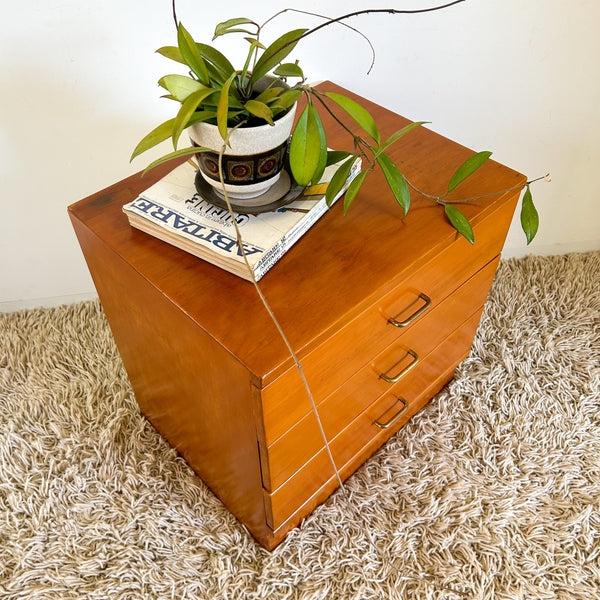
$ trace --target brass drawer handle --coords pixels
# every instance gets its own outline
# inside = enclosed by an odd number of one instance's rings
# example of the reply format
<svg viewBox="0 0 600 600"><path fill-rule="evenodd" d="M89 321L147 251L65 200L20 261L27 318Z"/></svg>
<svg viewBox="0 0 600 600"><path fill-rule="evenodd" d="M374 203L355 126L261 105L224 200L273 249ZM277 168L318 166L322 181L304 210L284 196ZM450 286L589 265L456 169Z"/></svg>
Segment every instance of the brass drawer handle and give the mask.
<svg viewBox="0 0 600 600"><path fill-rule="evenodd" d="M404 399L399 397L396 401L401 403L402 407L398 413L385 423L382 423L378 420L373 421L373 424L382 429L386 429L390 427L405 413L408 408L408 403Z"/></svg>
<svg viewBox="0 0 600 600"><path fill-rule="evenodd" d="M398 365L404 361L405 355L401 360L396 363L386 372L380 374L380 378L389 383L395 383L398 381L413 368L416 366L420 359L416 352L409 349L406 356L412 356L413 360L398 373L394 376L390 376L389 373Z"/></svg>
<svg viewBox="0 0 600 600"><path fill-rule="evenodd" d="M390 317L387 322L397 327L405 327L413 322L431 306L432 301L430 297L423 293L420 293L418 297L423 300L425 304L405 320L399 321L395 320L395 317Z"/></svg>

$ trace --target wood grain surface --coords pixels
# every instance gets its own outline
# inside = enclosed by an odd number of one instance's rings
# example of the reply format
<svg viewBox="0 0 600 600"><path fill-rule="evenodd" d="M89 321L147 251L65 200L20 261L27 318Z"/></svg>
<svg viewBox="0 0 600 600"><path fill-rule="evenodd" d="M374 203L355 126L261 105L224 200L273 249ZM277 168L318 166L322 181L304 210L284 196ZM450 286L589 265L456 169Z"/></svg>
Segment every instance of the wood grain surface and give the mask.
<svg viewBox="0 0 600 600"><path fill-rule="evenodd" d="M174 167L164 164L142 179L138 174L68 207L72 221L142 411L263 546L271 549L338 485L305 390L288 351L251 283L131 227L121 208ZM519 194L513 191L460 206L474 227L476 242L474 248L451 227L441 209L419 194L411 193L411 208L405 219L379 172L371 175L345 217L339 202L260 280L261 287L303 365L319 406L337 466L345 479L434 395L450 378L456 365L468 352ZM425 128L419 128L390 148L390 153L412 184L431 193L443 193L454 170L473 152ZM466 197L512 188L526 179L518 173L491 160L451 195ZM409 121L327 82L320 89L340 92L362 102L375 116L384 139ZM329 117L323 118L331 148L347 149L349 141ZM419 363L393 385L380 378L380 371L393 374L410 360L409 349L419 354ZM432 303L408 328L389 325L389 318L405 319L418 309L424 293ZM383 430L373 423L391 421L406 401L407 408L392 426Z"/></svg>
<svg viewBox="0 0 600 600"><path fill-rule="evenodd" d="M295 350L302 355L316 346L331 333L372 303L373 299L394 288L416 267L423 265L454 241L478 252L478 239L474 248L456 234L439 207L413 193L411 209L405 219L379 172L371 175L346 216L342 216L342 205L338 202L261 281L261 285ZM143 178L134 176L71 207L71 214L82 221L103 239L110 239L112 249L249 368L262 388L293 363L251 284L197 258L130 227L120 208L170 169L163 166ZM416 187L436 193L445 190L452 172L473 152L423 127L415 130L391 147L389 152ZM477 173L452 194L469 196L509 188L524 181L524 176L489 160ZM475 226L496 209L498 204L515 198L513 193L464 205L463 210ZM409 122L405 119L368 101L363 101L376 117L384 138ZM342 149L349 144L343 131L325 116L324 121L331 147ZM331 83L323 83L322 89L347 92Z"/></svg>

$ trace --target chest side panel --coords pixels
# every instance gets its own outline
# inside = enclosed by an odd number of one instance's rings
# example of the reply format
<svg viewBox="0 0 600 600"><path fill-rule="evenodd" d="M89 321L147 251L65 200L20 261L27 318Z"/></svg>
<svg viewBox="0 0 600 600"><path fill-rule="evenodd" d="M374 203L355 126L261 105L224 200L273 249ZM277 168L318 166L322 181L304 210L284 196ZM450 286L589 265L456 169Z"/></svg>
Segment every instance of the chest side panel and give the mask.
<svg viewBox="0 0 600 600"><path fill-rule="evenodd" d="M259 539L264 536L265 518L250 376L246 368L204 332L194 321L114 252L108 243L100 239L77 219L72 219L75 229L141 410L162 435L179 451L193 469L223 502L252 532Z"/></svg>

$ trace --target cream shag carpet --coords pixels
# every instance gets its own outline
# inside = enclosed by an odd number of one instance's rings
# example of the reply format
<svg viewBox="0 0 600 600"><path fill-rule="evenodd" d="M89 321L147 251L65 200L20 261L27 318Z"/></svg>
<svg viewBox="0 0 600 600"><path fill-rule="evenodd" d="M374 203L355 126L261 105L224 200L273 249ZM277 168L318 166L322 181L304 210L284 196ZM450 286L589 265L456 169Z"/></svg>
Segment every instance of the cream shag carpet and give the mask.
<svg viewBox="0 0 600 600"><path fill-rule="evenodd" d="M262 550L140 414L98 302L0 315L0 598L47 599L388 599L590 600L600 597L600 252L541 258L502 261L471 355L458 368L455 379L420 413L346 483L350 500L338 492L319 508L272 553Z"/></svg>

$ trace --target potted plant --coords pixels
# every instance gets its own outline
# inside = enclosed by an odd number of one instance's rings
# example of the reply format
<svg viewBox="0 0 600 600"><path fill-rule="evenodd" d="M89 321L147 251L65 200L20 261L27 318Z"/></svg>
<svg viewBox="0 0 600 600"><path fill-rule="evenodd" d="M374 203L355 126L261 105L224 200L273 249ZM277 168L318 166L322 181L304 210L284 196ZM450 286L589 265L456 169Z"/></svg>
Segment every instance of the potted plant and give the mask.
<svg viewBox="0 0 600 600"><path fill-rule="evenodd" d="M233 18L217 25L212 40L231 34L241 35L248 49L244 64L238 69L213 45L197 42L178 20L173 5L173 12L177 29L177 46L164 46L156 52L185 67L187 74L167 74L158 83L166 92L165 96L178 104L177 114L154 129L139 142L132 155L132 159L170 137L175 150L150 164L146 170L166 161L197 154L203 178L239 203L262 193L277 180L286 160L292 177L300 187L318 182L328 164L340 163L327 188L326 198L329 204L342 189L356 160L362 159L362 169L349 185L344 198L344 214L355 199L366 177L376 168L381 168L392 193L405 215L410 208L410 189L415 189L386 152L390 146L424 122L411 123L384 140L373 118L366 109L350 98L336 93L324 93L311 86L298 62L288 59L299 42L321 28L361 14L383 12L392 14L425 12L446 8L465 0L457 0L444 5L422 10L368 9L346 14L311 28L293 29L266 45L263 41L263 29L278 13L261 25L248 18ZM478 152L457 167L444 195L428 196L443 208L451 225L470 242L474 243L473 231L467 219L456 206L456 201L447 201L446 196L487 161L492 152ZM319 111L327 111L353 137L353 153L329 151ZM527 181L521 205L521 223L529 245L537 232L539 220ZM293 126L296 101L305 94L306 105ZM188 131L192 146L177 148L184 129ZM335 115L341 110L357 127L353 130ZM261 146L256 140L265 140Z"/></svg>

